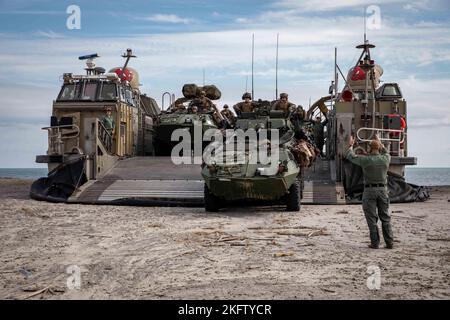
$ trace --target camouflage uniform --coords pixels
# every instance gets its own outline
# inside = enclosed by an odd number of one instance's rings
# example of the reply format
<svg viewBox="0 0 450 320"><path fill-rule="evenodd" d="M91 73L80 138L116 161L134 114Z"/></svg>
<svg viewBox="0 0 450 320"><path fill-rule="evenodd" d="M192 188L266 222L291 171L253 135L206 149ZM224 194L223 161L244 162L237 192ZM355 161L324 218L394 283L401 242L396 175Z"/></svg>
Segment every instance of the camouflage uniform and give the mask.
<svg viewBox="0 0 450 320"><path fill-rule="evenodd" d="M288 95L284 93L280 94L280 99L275 102L272 108L272 110L279 110L284 111L285 114L287 114L295 109L295 105L292 103L288 101ZM286 98L286 101L283 101L282 98Z"/></svg>
<svg viewBox="0 0 450 320"><path fill-rule="evenodd" d="M248 99L248 101L245 101L238 103L235 105L233 107L237 114L239 114L242 112L254 112L257 106L257 105L255 102L251 101L251 97L250 93L244 93L243 97L242 95L242 100Z"/></svg>
<svg viewBox="0 0 450 320"><path fill-rule="evenodd" d="M204 91L201 91L199 98L194 99L191 104L193 105L191 106L196 106L199 108L199 112L208 112L213 110L214 109L214 105L211 100L207 98Z"/></svg>
<svg viewBox="0 0 450 320"><path fill-rule="evenodd" d="M323 153L324 139L324 128L328 122L328 119L322 122L321 123L319 118L314 124L313 130L314 138L315 143L317 148L319 149L321 154Z"/></svg>
<svg viewBox="0 0 450 320"><path fill-rule="evenodd" d="M174 112L181 111L185 111L186 109L186 107L182 104L188 101L190 100L186 98L180 98L176 100L175 101L171 107L171 110Z"/></svg>
<svg viewBox="0 0 450 320"><path fill-rule="evenodd" d="M236 104L233 108L238 111L243 112L251 112L255 111L256 105L254 102L250 101L251 102L241 102Z"/></svg>
<svg viewBox="0 0 450 320"><path fill-rule="evenodd" d="M230 111L227 105L225 105L223 110L221 112L222 116L228 120L231 124L235 122L235 116L231 110Z"/></svg>
<svg viewBox="0 0 450 320"><path fill-rule="evenodd" d="M393 234L390 222L389 207L389 197L387 187L387 173L391 157L384 147L379 154L373 154L365 156L359 156L354 154L353 147L350 147L346 154L346 158L353 163L361 167L363 171L365 187L362 200L364 213L366 218L369 229L371 242L371 247L377 248L380 242L377 222L379 217L382 223L382 232L387 247L392 247L393 243Z"/></svg>
<svg viewBox="0 0 450 320"><path fill-rule="evenodd" d="M306 117L306 112L300 104L296 109L293 115L297 119L295 120L304 121Z"/></svg>

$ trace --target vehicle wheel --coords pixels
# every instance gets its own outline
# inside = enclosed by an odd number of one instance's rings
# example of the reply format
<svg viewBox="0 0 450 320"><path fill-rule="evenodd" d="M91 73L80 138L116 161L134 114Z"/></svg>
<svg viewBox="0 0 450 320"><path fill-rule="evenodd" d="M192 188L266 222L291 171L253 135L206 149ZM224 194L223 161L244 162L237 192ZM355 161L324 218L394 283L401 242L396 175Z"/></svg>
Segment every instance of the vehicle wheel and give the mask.
<svg viewBox="0 0 450 320"><path fill-rule="evenodd" d="M289 193L286 196L286 207L287 211L299 211L300 209L301 196L300 195L300 181L296 180L291 186L289 189Z"/></svg>
<svg viewBox="0 0 450 320"><path fill-rule="evenodd" d="M219 211L220 207L220 202L219 204L220 199L210 192L208 187L205 182L204 187L204 199L205 211L210 212L215 212Z"/></svg>

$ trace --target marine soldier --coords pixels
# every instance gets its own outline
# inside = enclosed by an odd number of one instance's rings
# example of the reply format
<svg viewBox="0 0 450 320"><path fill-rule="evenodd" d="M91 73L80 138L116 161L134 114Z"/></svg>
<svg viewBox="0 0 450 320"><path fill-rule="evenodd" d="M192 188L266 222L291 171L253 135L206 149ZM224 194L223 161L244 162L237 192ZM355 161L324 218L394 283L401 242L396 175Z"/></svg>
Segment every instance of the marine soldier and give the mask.
<svg viewBox="0 0 450 320"><path fill-rule="evenodd" d="M227 119L230 124L234 124L236 118L232 111L230 110L228 105L226 103L223 107L223 110L221 112L222 116L226 119Z"/></svg>
<svg viewBox="0 0 450 320"><path fill-rule="evenodd" d="M314 138L316 146L320 151L321 156L323 156L324 136L324 128L328 122L328 118L326 118L322 123L320 115L319 117L318 115L314 124L313 130Z"/></svg>
<svg viewBox="0 0 450 320"><path fill-rule="evenodd" d="M306 116L306 113L302 105L298 105L298 106L295 110L292 115L295 120L304 121Z"/></svg>
<svg viewBox="0 0 450 320"><path fill-rule="evenodd" d="M256 103L252 101L252 98L250 93L247 92L243 94L242 98L243 102L237 103L237 104L233 106L233 108L238 116L243 112L254 112L257 106L257 104Z"/></svg>
<svg viewBox="0 0 450 320"><path fill-rule="evenodd" d="M379 217L381 221L383 237L386 244L386 248L393 249L393 234L390 222L389 207L389 197L387 187L387 173L391 158L388 152L377 136L370 143L370 154L366 156L362 155L355 155L353 150L354 140L353 136L349 137L349 148L346 154L346 158L354 164L362 168L364 179L364 190L362 200L363 209L367 222L370 234L371 243L369 247L375 249L379 247L380 240L377 223Z"/></svg>
<svg viewBox="0 0 450 320"><path fill-rule="evenodd" d="M185 102L189 101L189 99L182 97L183 98L179 98L172 104L171 109L174 112L181 112L186 110L186 108L184 104Z"/></svg>
<svg viewBox="0 0 450 320"><path fill-rule="evenodd" d="M198 107L196 106L192 106L191 109L190 108L192 114L197 114L198 112Z"/></svg>
<svg viewBox="0 0 450 320"><path fill-rule="evenodd" d="M198 106L199 112L208 112L213 110L214 106L214 105L210 99L206 97L206 92L203 90L201 90L199 94L199 97L195 99L192 101L192 105Z"/></svg>
<svg viewBox="0 0 450 320"><path fill-rule="evenodd" d="M286 93L281 93L280 95L280 99L275 102L272 108L272 110L279 110L284 111L285 115L287 115L295 110L295 105L292 103L288 101L288 94Z"/></svg>
<svg viewBox="0 0 450 320"><path fill-rule="evenodd" d="M295 130L296 136L299 139L307 140L309 143L314 144L310 141L309 137L307 137L303 127L304 120L306 116L306 112L305 111L301 105L298 105L298 106L292 114L291 117L291 121L293 125Z"/></svg>

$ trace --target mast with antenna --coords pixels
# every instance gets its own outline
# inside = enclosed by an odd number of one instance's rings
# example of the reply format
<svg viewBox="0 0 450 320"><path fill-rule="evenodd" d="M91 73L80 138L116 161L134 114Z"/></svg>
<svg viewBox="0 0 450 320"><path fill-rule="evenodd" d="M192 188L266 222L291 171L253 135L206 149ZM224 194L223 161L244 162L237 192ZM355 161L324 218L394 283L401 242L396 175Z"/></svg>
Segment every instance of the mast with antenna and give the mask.
<svg viewBox="0 0 450 320"><path fill-rule="evenodd" d="M334 93L333 91L334 96L334 100L337 100L338 94L338 78L339 80L337 68L338 67L337 62L337 47L335 47L335 60L334 77Z"/></svg>
<svg viewBox="0 0 450 320"><path fill-rule="evenodd" d="M252 77L251 81L252 89L252 100L254 100L254 32L252 35Z"/></svg>
<svg viewBox="0 0 450 320"><path fill-rule="evenodd" d="M203 68L203 86L205 86L205 68Z"/></svg>
<svg viewBox="0 0 450 320"><path fill-rule="evenodd" d="M277 99L278 95L278 59L279 41L279 33L277 33L276 51L276 75L275 84L276 88L275 96L275 100Z"/></svg>

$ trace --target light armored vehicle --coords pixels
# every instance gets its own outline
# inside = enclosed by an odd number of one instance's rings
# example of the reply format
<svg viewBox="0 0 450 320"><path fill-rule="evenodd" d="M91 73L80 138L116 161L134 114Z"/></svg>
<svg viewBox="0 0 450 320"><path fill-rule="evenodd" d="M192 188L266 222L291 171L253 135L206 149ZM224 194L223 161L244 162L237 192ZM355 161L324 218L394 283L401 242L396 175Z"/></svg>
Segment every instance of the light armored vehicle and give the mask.
<svg viewBox="0 0 450 320"><path fill-rule="evenodd" d="M232 202L258 202L281 203L285 204L288 211L299 211L302 191L302 165L311 165L315 158L314 149L308 147L308 142L304 140L298 140L292 124L282 111L272 111L268 108L259 108L256 112L242 113L236 124L234 136L230 139L226 139L225 143L218 150L202 167L202 176L205 181L204 190L205 211L216 211ZM260 151L271 156L269 161L262 161ZM256 136L250 136L245 140L248 130L256 132ZM244 136L244 140L239 149L239 133ZM307 155L303 162L300 158L302 151L306 151ZM270 129L276 130L277 142L272 135ZM264 134L264 138L261 133L264 129L269 129Z"/></svg>
<svg viewBox="0 0 450 320"><path fill-rule="evenodd" d="M169 94L170 101L170 105L167 110L163 110L158 118L157 124L155 130L155 138L154 143L157 156L170 156L173 147L178 143L182 133L175 130L186 130L191 138L191 146L193 150L194 141L202 141L203 134L209 129L216 129L224 125L222 116L211 100L216 100L220 98L221 92L213 85L208 85L203 87L199 87L194 84L185 84L182 90L184 97L173 101L174 97ZM205 93L205 100L201 101L199 96L202 91ZM206 144L202 145L203 150ZM203 105L206 101L207 106Z"/></svg>

